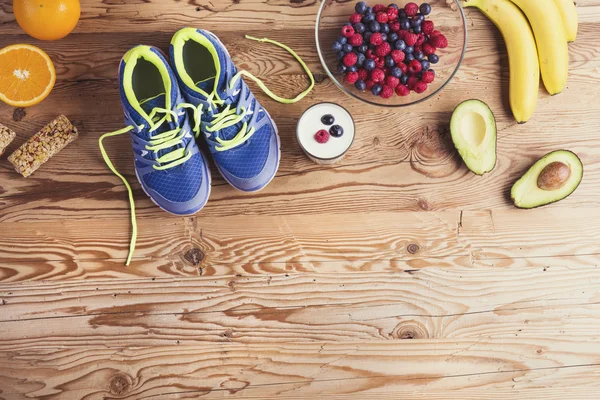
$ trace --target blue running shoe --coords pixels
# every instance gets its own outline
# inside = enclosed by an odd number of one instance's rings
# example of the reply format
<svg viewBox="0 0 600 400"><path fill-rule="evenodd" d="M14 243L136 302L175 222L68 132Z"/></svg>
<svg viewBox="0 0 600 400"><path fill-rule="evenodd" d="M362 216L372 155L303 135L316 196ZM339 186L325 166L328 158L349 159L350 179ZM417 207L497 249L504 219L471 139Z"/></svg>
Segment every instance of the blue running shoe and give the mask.
<svg viewBox="0 0 600 400"><path fill-rule="evenodd" d="M107 137L129 133L132 142L136 175L144 191L161 209L176 215L191 215L203 208L208 199L211 187L210 176L206 161L199 149L193 135L188 114L184 107L192 107L184 103L176 79L163 54L156 48L148 46L136 46L125 54L120 64L119 73L121 100L127 127L121 130L103 135L99 141L101 151L105 161L111 170L122 179L128 189L132 215L133 233L128 265L135 246L135 239L137 232L132 191L127 181L113 166L103 146L103 140Z"/></svg>
<svg viewBox="0 0 600 400"><path fill-rule="evenodd" d="M307 66L290 48L277 42L266 39L258 39L246 36L249 39L272 43L289 51L303 66L311 81L310 87L294 99L286 99L276 96L257 78L245 71L238 72L226 48L214 34L205 30L185 28L176 33L171 42L171 62L183 93L189 103L194 104L194 131L197 137L202 133L208 144L216 165L225 180L237 189L246 192L253 192L261 190L275 177L280 161L280 141L275 123L268 113L257 100L241 77L246 76L254 81L274 100L284 103L292 103L300 100L314 88L314 78Z"/></svg>

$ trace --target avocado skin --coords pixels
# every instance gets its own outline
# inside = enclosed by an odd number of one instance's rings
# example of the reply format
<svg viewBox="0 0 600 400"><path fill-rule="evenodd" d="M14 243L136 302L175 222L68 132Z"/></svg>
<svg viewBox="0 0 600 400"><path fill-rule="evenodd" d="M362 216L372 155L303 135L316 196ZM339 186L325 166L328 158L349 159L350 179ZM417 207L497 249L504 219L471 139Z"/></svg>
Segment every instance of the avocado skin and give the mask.
<svg viewBox="0 0 600 400"><path fill-rule="evenodd" d="M452 116L458 107L466 103L473 101L479 102L485 104L491 114L495 122L496 118L492 110L487 103L475 98L471 98L463 101L456 106L453 111ZM467 167L471 172L479 176L482 176L493 171L496 167L498 162L497 157L494 159L494 164L490 171L481 173L476 172ZM498 137L497 133L498 133L496 124L494 124L495 133L494 134L495 148L497 153ZM458 146L452 134L450 135L454 146L458 151ZM451 128L449 132L451 133ZM461 158L462 161L462 157Z"/></svg>
<svg viewBox="0 0 600 400"><path fill-rule="evenodd" d="M519 209L526 210L530 210L535 209L549 205L563 200L567 198L573 194L581 184L583 180L584 173L584 169L582 166L581 173L581 177L578 183L575 187L569 194L562 198L545 203L536 206L530 207L524 207L516 205L516 200L512 194L512 189L511 192L511 199L515 207ZM566 152L570 153L575 156L581 165L583 166L582 162L578 155L573 152L569 150L563 149L558 149L560 150L555 150L546 154L538 159L530 168L526 173L521 176L517 182L530 171L531 167L540 160L545 157L553 153L558 152Z"/></svg>

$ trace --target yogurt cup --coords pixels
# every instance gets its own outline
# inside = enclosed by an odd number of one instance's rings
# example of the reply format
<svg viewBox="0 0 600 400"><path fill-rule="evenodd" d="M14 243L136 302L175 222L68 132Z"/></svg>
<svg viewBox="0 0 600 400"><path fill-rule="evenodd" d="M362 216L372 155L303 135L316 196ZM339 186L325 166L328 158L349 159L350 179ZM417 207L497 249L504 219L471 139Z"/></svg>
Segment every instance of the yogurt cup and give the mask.
<svg viewBox="0 0 600 400"><path fill-rule="evenodd" d="M297 139L300 146L308 157L316 163L327 165L333 164L341 160L350 148L353 143L355 135L355 127L354 120L346 109L334 103L318 103L306 110L300 118L297 125ZM343 130L343 134L338 137L330 136L326 143L319 143L315 138L315 134L320 130L330 131L335 124L341 126ZM321 119L326 115L332 115L334 120L333 124L327 125Z"/></svg>

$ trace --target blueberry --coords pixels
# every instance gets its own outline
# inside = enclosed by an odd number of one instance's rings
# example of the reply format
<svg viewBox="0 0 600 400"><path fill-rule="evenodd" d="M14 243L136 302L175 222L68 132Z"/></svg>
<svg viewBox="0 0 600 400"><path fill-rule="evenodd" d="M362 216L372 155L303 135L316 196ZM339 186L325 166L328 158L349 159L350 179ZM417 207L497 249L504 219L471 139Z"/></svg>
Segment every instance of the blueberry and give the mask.
<svg viewBox="0 0 600 400"><path fill-rule="evenodd" d="M429 69L430 67L430 62L426 60L422 60L421 63L422 67L422 71L423 69L424 71Z"/></svg>
<svg viewBox="0 0 600 400"><path fill-rule="evenodd" d="M395 43L398 39L398 34L394 32L388 35L388 41L392 43Z"/></svg>
<svg viewBox="0 0 600 400"><path fill-rule="evenodd" d="M414 53L414 47L412 46L407 46L404 50L404 51L406 54L410 54Z"/></svg>
<svg viewBox="0 0 600 400"><path fill-rule="evenodd" d="M344 57L346 53L342 51L339 51L336 55L336 59L339 61L341 61Z"/></svg>
<svg viewBox="0 0 600 400"><path fill-rule="evenodd" d="M424 55L423 52L419 51L415 52L414 55L415 59L419 60L420 61L424 59Z"/></svg>
<svg viewBox="0 0 600 400"><path fill-rule="evenodd" d="M398 17L400 20L408 18L407 17L407 15L404 9L400 9L402 10L399 10Z"/></svg>
<svg viewBox="0 0 600 400"><path fill-rule="evenodd" d="M395 66L396 65L395 62L391 56L386 56L385 59L385 66L389 68L391 68Z"/></svg>
<svg viewBox="0 0 600 400"><path fill-rule="evenodd" d="M347 38L345 36L341 36L337 39L337 43L338 42L343 45L347 43Z"/></svg>
<svg viewBox="0 0 600 400"><path fill-rule="evenodd" d="M378 97L382 90L382 86L378 84L377 84L373 86L371 92L372 90L372 94Z"/></svg>
<svg viewBox="0 0 600 400"><path fill-rule="evenodd" d="M382 39L384 42L387 41L387 37L388 38L386 33L381 33Z"/></svg>
<svg viewBox="0 0 600 400"><path fill-rule="evenodd" d="M428 59L431 64L437 64L439 61L439 57L437 55L433 54L432 54L428 56Z"/></svg>
<svg viewBox="0 0 600 400"><path fill-rule="evenodd" d="M419 25L415 27L414 26L413 31L414 33L419 34L422 32L422 27L423 26Z"/></svg>
<svg viewBox="0 0 600 400"><path fill-rule="evenodd" d="M406 75L402 75L400 78L400 82L405 85L406 85L408 80L408 76Z"/></svg>
<svg viewBox="0 0 600 400"><path fill-rule="evenodd" d="M355 64L359 67L361 67L363 66L366 59L366 56L364 54L360 53L358 53L357 56L357 64Z"/></svg>
<svg viewBox="0 0 600 400"><path fill-rule="evenodd" d="M400 26L402 30L409 30L411 27L411 22L405 19L400 22Z"/></svg>
<svg viewBox="0 0 600 400"><path fill-rule="evenodd" d="M353 25L349 22L346 22L346 24L345 22L343 26L349 26Z"/></svg>
<svg viewBox="0 0 600 400"><path fill-rule="evenodd" d="M356 23L353 27L356 33L361 33L361 34L365 32L366 28L364 24L360 23Z"/></svg>
<svg viewBox="0 0 600 400"><path fill-rule="evenodd" d="M386 33L386 34L390 32L390 29L388 24L386 23L384 24L380 24L381 32Z"/></svg>
<svg viewBox="0 0 600 400"><path fill-rule="evenodd" d="M355 86L358 90L363 91L366 89L366 83L364 81L359 79L355 82Z"/></svg>
<svg viewBox="0 0 600 400"><path fill-rule="evenodd" d="M424 15L428 15L430 14L432 10L431 6L427 3L422 3L420 7L420 12Z"/></svg>
<svg viewBox="0 0 600 400"><path fill-rule="evenodd" d="M388 8L393 8L397 10L399 9L398 5L394 3L392 3L388 5Z"/></svg>
<svg viewBox="0 0 600 400"><path fill-rule="evenodd" d="M337 42L334 42L332 46L332 50L335 52L338 52L342 50L343 46L342 44L336 41Z"/></svg>
<svg viewBox="0 0 600 400"><path fill-rule="evenodd" d="M367 7L367 10L366 8L365 14L372 15L374 15L374 12L372 7Z"/></svg>
<svg viewBox="0 0 600 400"><path fill-rule="evenodd" d="M423 14L419 13L413 18L419 22L420 25L424 20L425 18Z"/></svg>
<svg viewBox="0 0 600 400"><path fill-rule="evenodd" d="M367 31L366 33L365 31L363 38L365 42L369 42L370 39L373 33L369 31Z"/></svg>
<svg viewBox="0 0 600 400"><path fill-rule="evenodd" d="M364 54L368 50L368 46L367 44L363 44L357 48L357 50L359 53L363 53Z"/></svg>
<svg viewBox="0 0 600 400"><path fill-rule="evenodd" d="M356 65L354 65L350 67L347 67L347 71L350 72L357 72L358 69Z"/></svg>
<svg viewBox="0 0 600 400"><path fill-rule="evenodd" d="M344 132L343 128L339 125L335 125L331 127L329 131L330 135L334 137L341 137L344 133ZM366 83L365 86L366 88Z"/></svg>
<svg viewBox="0 0 600 400"><path fill-rule="evenodd" d="M406 62L410 62L414 60L415 58L413 54L412 53L408 53L405 58Z"/></svg>
<svg viewBox="0 0 600 400"><path fill-rule="evenodd" d="M375 21L376 20L376 16L373 14L367 14L363 17L362 21L364 24L368 24Z"/></svg>
<svg viewBox="0 0 600 400"><path fill-rule="evenodd" d="M375 69L376 65L375 61L372 59L366 59L365 64L364 62L364 67L367 71L371 71Z"/></svg>
<svg viewBox="0 0 600 400"><path fill-rule="evenodd" d="M343 49L342 50L347 53L352 51L353 50L353 46L351 44L347 43L343 45Z"/></svg>
<svg viewBox="0 0 600 400"><path fill-rule="evenodd" d="M356 12L361 14L365 13L368 7L366 3L363 1L359 1L355 6L355 10Z"/></svg>
<svg viewBox="0 0 600 400"><path fill-rule="evenodd" d="M406 44L403 40L399 40L395 42L394 47L397 50L402 50L406 49Z"/></svg>
<svg viewBox="0 0 600 400"><path fill-rule="evenodd" d="M330 114L326 114L321 118L321 122L325 125L329 126L334 124L335 120L335 118Z"/></svg>
<svg viewBox="0 0 600 400"><path fill-rule="evenodd" d="M417 19L413 19L410 23L410 24L413 29L421 25L421 21L420 23Z"/></svg>
<svg viewBox="0 0 600 400"><path fill-rule="evenodd" d="M400 78L402 75L402 70L398 67L394 67L391 72L392 76L397 77L395 78Z"/></svg>
<svg viewBox="0 0 600 400"><path fill-rule="evenodd" d="M348 71L348 67L347 67L342 63L340 63L338 67L338 71L343 74L347 72Z"/></svg>
<svg viewBox="0 0 600 400"><path fill-rule="evenodd" d="M373 21L369 23L369 30L374 33L377 32L379 32L381 28L380 24L376 21Z"/></svg>

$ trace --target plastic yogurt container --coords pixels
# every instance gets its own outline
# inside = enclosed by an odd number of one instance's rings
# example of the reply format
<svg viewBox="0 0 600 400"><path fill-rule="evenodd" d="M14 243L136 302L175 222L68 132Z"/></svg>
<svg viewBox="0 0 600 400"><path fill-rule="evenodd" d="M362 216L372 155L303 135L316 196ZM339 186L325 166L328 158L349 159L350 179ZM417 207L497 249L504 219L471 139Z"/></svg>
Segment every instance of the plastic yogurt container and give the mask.
<svg viewBox="0 0 600 400"><path fill-rule="evenodd" d="M316 163L321 164L332 164L341 160L350 148L354 140L355 134L355 126L354 121L349 113L345 108L333 103L319 103L312 106L303 113L297 125L297 140L303 150L310 159ZM321 143L315 138L315 134L321 130L325 130L331 133L326 143Z"/></svg>

